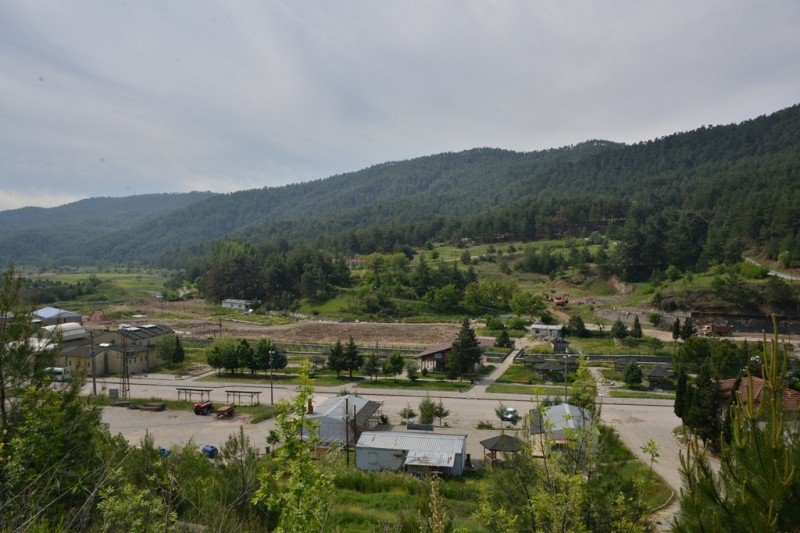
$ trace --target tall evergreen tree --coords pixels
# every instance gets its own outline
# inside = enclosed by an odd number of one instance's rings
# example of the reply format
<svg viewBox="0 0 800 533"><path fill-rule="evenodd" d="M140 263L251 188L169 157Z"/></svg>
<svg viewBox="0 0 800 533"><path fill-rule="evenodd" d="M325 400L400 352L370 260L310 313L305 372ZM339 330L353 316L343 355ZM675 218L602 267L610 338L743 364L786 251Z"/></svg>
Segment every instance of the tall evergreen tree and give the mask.
<svg viewBox="0 0 800 533"><path fill-rule="evenodd" d="M345 358L345 367L349 373L349 377L352 379L353 371L361 368L364 363L364 357L360 353L354 341L352 336L351 336L345 351L344 360Z"/></svg>
<svg viewBox="0 0 800 533"><path fill-rule="evenodd" d="M339 339L337 339L336 343L330 347L328 362L330 369L336 372L338 378L340 375L341 371L347 368L345 351L344 347Z"/></svg>
<svg viewBox="0 0 800 533"><path fill-rule="evenodd" d="M372 353L368 356L365 362L364 369L364 373L369 376L371 376L374 380L380 372L380 365L379 360L377 354Z"/></svg>
<svg viewBox="0 0 800 533"><path fill-rule="evenodd" d="M680 338L685 341L687 340L696 334L697 330L691 318L687 317L684 321L683 325L680 329Z"/></svg>
<svg viewBox="0 0 800 533"><path fill-rule="evenodd" d="M676 416L682 420L684 419L686 413L687 391L688 384L687 379L687 374L684 366L680 366L678 370L676 388L676 394L674 404L674 412Z"/></svg>
<svg viewBox="0 0 800 533"><path fill-rule="evenodd" d="M446 361L449 375L451 379L457 377L462 380L465 373L471 372L480 361L482 351L477 340L474 330L470 326L469 319L465 318L462 323L461 328Z"/></svg>
<svg viewBox="0 0 800 533"><path fill-rule="evenodd" d="M637 314L634 319L634 322L630 332L631 337L637 339L641 339L643 334L641 325Z"/></svg>
<svg viewBox="0 0 800 533"><path fill-rule="evenodd" d="M713 450L719 449L722 420L723 398L718 382L712 375L710 365L704 364L697 378L693 394L692 403L688 410L685 418L686 422L696 435L701 439Z"/></svg>
<svg viewBox="0 0 800 533"><path fill-rule="evenodd" d="M681 493L680 510L673 525L673 530L679 532L714 531L796 531L800 520L800 473L797 467L800 462L800 447L792 437L797 435L797 422L789 417L784 408L784 386L783 377L787 368L787 359L780 350L776 332L774 339L764 349L764 383L758 402L754 401L751 386L747 385L748 394L732 406L730 444L722 442L719 468L712 468L698 443L691 443L687 455L681 457L681 471L684 481ZM749 376L745 376L742 381L749 383Z"/></svg>
<svg viewBox="0 0 800 533"><path fill-rule="evenodd" d="M611 333L614 338L619 339L623 339L628 336L629 333L626 325L618 318L612 325L611 329Z"/></svg>

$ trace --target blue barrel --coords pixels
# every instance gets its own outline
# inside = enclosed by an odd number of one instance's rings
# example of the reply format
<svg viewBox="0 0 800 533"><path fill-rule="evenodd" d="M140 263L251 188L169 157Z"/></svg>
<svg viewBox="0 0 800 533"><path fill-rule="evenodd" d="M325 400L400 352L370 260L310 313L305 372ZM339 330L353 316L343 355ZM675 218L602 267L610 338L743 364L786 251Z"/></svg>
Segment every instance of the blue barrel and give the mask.
<svg viewBox="0 0 800 533"><path fill-rule="evenodd" d="M170 455L170 450L162 447L158 450L159 455L163 456L165 457Z"/></svg>
<svg viewBox="0 0 800 533"><path fill-rule="evenodd" d="M217 452L218 451L216 447L212 445L204 445L202 449L202 453L204 454L211 459L212 459L216 456Z"/></svg>

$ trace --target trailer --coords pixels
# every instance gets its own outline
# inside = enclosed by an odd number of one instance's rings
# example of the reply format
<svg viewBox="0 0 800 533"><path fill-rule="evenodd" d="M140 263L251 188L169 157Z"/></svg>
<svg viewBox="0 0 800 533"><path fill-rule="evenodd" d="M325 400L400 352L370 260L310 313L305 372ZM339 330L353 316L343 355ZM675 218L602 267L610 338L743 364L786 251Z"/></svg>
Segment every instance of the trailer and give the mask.
<svg viewBox="0 0 800 533"><path fill-rule="evenodd" d="M731 336L735 330L733 326L727 324L719 323L711 323L703 326L701 331L703 335L708 336Z"/></svg>
<svg viewBox="0 0 800 533"><path fill-rule="evenodd" d="M208 401L195 403L193 408L194 414L199 415L208 415L213 409L213 405L211 401Z"/></svg>

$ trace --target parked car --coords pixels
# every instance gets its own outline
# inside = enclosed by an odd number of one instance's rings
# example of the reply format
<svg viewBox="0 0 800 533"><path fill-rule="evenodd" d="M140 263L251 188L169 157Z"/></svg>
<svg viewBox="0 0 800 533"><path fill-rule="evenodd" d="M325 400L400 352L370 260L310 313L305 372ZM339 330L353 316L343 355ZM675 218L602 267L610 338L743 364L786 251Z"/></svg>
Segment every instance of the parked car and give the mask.
<svg viewBox="0 0 800 533"><path fill-rule="evenodd" d="M71 372L67 369L60 367L48 367L43 370L43 374L50 377L52 382L65 382L70 381L72 377Z"/></svg>
<svg viewBox="0 0 800 533"><path fill-rule="evenodd" d="M517 409L509 407L510 408L506 408L501 417L502 420L507 421L515 421L519 419L519 414Z"/></svg>

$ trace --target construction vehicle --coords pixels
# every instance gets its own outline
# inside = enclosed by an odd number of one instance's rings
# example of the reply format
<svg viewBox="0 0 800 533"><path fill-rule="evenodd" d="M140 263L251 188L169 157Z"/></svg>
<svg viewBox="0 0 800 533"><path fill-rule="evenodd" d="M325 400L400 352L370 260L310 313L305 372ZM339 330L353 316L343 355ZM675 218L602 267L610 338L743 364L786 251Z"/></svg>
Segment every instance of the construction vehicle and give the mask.
<svg viewBox="0 0 800 533"><path fill-rule="evenodd" d="M716 323L707 324L702 327L701 332L705 336L731 336L735 330L734 327L727 324L714 322Z"/></svg>

